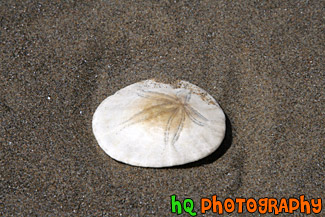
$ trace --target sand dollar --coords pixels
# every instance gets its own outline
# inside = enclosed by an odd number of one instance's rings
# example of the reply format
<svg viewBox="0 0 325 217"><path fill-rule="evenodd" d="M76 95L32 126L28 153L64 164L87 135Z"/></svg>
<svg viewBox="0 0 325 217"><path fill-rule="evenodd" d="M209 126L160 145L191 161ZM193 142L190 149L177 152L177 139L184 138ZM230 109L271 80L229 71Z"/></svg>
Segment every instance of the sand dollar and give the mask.
<svg viewBox="0 0 325 217"><path fill-rule="evenodd" d="M225 116L222 110L216 101L205 91L197 86L185 81L179 81L175 84L170 84L160 83L153 80L146 80L128 86L118 91L113 95L108 97L99 105L94 114L92 124L94 134L101 148L110 156L116 160L132 165L146 167L166 167L184 164L198 160L207 156L212 153L220 146L225 134Z"/></svg>

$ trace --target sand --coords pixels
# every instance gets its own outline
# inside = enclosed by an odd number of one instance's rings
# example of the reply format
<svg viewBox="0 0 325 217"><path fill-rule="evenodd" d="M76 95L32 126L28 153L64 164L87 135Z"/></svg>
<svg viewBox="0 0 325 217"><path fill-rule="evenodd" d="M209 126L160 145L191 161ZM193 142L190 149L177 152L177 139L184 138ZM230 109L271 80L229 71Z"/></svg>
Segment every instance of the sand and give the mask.
<svg viewBox="0 0 325 217"><path fill-rule="evenodd" d="M65 3L58 1L2 1L0 5L1 73L0 88L1 134L0 165L0 215L7 216L178 216L171 212L171 195L176 195L179 201L190 198L194 201L196 213L200 216L200 198L215 195L221 200L228 198L255 198L272 197L278 199L305 195L306 199L324 198L324 127L325 111L324 22L321 1L266 2L252 3L245 1L202 1L198 2L172 1L69 1ZM102 151L96 141L91 129L92 115L101 101L123 87L148 78L154 78L169 81L180 79L188 81L208 91L220 104L227 116L227 135L221 147L209 157L195 163L176 168L150 169L130 166L113 160ZM229 216L246 216L247 210L242 215L234 212ZM205 216L217 216L210 211Z"/></svg>

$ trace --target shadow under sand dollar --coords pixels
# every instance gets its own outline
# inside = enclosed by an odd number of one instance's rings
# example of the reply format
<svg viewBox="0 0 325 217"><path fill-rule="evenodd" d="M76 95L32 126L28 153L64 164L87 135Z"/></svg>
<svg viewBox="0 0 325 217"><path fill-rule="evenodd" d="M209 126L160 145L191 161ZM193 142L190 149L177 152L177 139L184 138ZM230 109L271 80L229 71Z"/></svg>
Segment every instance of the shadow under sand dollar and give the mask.
<svg viewBox="0 0 325 217"><path fill-rule="evenodd" d="M220 158L225 154L232 144L232 128L231 123L227 115L225 113L226 121L226 129L225 136L221 144L218 149L211 154L204 158L200 160L183 165L173 167L169 167L170 169L175 168L180 168L184 169L187 168L198 167L203 165L212 163Z"/></svg>

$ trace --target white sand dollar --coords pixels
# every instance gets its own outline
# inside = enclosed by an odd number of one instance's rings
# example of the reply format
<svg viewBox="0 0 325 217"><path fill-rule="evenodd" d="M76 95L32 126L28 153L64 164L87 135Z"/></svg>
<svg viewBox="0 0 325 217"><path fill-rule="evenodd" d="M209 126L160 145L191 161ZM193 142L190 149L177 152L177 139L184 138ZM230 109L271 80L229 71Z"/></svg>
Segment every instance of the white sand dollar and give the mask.
<svg viewBox="0 0 325 217"><path fill-rule="evenodd" d="M225 116L222 110L216 101L204 90L186 81L180 81L173 85L169 84L159 83L153 80L146 80L126 87L118 91L113 95L108 97L99 105L94 114L92 124L94 134L100 146L108 155L117 160L132 165L146 167L166 167L184 164L198 160L207 156L212 153L220 146L225 134Z"/></svg>

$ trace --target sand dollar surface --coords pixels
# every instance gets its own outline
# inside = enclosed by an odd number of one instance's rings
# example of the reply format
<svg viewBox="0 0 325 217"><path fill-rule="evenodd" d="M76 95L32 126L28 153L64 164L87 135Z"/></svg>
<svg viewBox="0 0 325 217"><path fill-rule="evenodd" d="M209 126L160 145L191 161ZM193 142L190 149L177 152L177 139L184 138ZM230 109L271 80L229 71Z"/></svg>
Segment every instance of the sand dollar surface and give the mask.
<svg viewBox="0 0 325 217"><path fill-rule="evenodd" d="M153 80L146 80L128 86L118 91L113 95L108 97L99 105L94 114L92 124L94 134L101 148L110 156L116 160L132 165L146 167L166 167L184 164L198 160L207 156L213 152L220 146L225 134L225 116L222 110L216 101L205 91L197 86L185 81L179 81L174 84L170 84L160 83Z"/></svg>

